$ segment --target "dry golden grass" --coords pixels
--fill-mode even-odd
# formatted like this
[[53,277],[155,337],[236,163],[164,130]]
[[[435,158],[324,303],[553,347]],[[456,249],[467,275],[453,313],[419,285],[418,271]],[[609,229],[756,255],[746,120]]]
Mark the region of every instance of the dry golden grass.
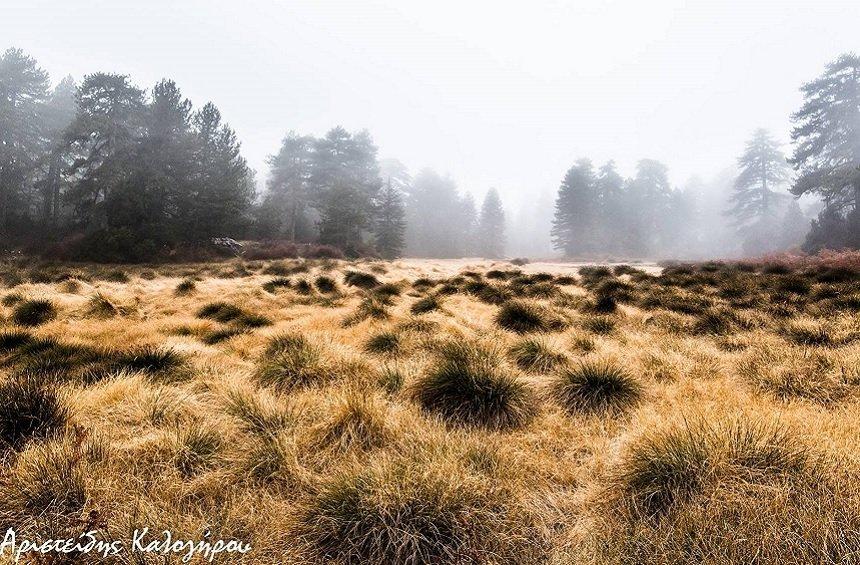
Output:
[[503,262],[406,260],[391,262],[325,260],[257,262],[122,268],[2,265],[7,285],[0,293],[0,527],[57,537],[96,528],[111,538],[127,540],[133,528],[170,529],[176,536],[199,540],[202,531],[251,543],[251,553],[229,559],[250,563],[851,563],[860,561],[860,452],[856,439],[860,433],[860,282],[856,275],[829,283],[816,273],[713,264],[666,268],[583,268],[568,264],[511,265]]

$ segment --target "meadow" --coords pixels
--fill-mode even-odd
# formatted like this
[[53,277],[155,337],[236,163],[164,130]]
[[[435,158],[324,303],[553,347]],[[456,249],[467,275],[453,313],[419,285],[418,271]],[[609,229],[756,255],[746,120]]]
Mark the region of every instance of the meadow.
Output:
[[[860,407],[860,278],[856,264],[769,262],[591,266],[473,261],[279,260],[143,266],[68,265],[17,259],[0,264],[0,528],[43,537],[67,537],[95,529],[106,539],[126,539],[140,526],[197,540],[204,534],[251,543],[253,550],[229,563],[591,563],[860,563]],[[123,555],[116,562],[166,562],[164,557]],[[73,562],[100,562],[97,556],[79,555]]]

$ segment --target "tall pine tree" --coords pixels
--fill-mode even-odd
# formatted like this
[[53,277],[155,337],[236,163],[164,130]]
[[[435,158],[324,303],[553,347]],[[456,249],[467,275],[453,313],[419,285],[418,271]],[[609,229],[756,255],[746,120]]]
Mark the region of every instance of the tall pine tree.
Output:
[[784,155],[780,150],[780,145],[765,129],[757,129],[747,144],[744,152],[738,160],[740,172],[734,184],[733,194],[730,199],[731,208],[725,213],[733,218],[734,224],[743,238],[745,253],[756,254],[774,250],[779,247],[778,233],[780,229],[780,221],[785,212],[788,196],[777,191],[789,179],[789,166]]
[[388,179],[379,194],[374,225],[375,249],[384,259],[393,259],[401,256],[405,242],[405,231],[406,227],[404,203],[403,196],[400,190]]
[[791,161],[799,176],[791,190],[797,196],[813,193],[821,195],[826,205],[818,221],[814,222],[807,245],[809,251],[826,247],[860,247],[860,57],[852,53],[841,56],[827,66],[823,75],[803,86],[804,104],[791,118],[797,124],[791,133],[795,148]]
[[560,186],[555,204],[555,213],[551,232],[554,248],[561,250],[568,257],[591,253],[596,249],[596,219],[599,213],[599,200],[595,189],[596,181],[591,161],[587,159],[580,159],[567,172]]
[[478,251],[482,257],[495,259],[500,258],[504,255],[506,239],[505,234],[505,215],[501,200],[495,188],[490,188],[485,197],[482,205],[478,222]]

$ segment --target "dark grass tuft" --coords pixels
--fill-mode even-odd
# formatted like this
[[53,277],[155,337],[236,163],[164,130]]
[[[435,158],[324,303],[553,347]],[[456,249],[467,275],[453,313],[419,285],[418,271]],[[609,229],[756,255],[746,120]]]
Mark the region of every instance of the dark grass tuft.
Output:
[[642,386],[622,368],[616,364],[606,361],[585,360],[575,366],[562,370],[555,378],[552,384],[553,394],[568,412],[586,414],[619,413],[636,403],[642,395]]
[[420,299],[411,305],[410,310],[413,314],[422,314],[437,310],[441,307],[441,302],[439,297],[435,295],[431,295]]
[[232,321],[238,318],[244,314],[243,310],[235,305],[224,302],[214,302],[206,305],[199,309],[196,315],[200,318],[210,319],[224,323]]
[[500,365],[498,355],[477,345],[466,343],[451,343],[444,346],[439,360],[420,381],[416,382],[413,392],[415,398],[424,409],[439,414],[449,421],[497,429],[521,426],[529,421],[537,412],[535,399],[531,390]]
[[385,331],[377,334],[369,338],[364,345],[364,351],[369,353],[382,354],[391,354],[396,352],[401,345],[401,340],[399,334],[389,331]]
[[88,299],[88,306],[87,311],[89,315],[101,318],[110,318],[116,316],[118,312],[117,308],[106,296],[101,293],[97,293]]
[[189,278],[182,281],[175,287],[174,293],[178,296],[183,296],[191,294],[196,291],[196,282],[192,279]]
[[4,380],[0,385],[0,442],[18,450],[31,439],[45,438],[58,432],[65,426],[69,416],[67,408],[54,388],[44,383],[42,379],[31,375],[20,375],[13,379]]
[[285,288],[289,288],[292,283],[290,279],[285,277],[277,277],[269,281],[268,281],[261,286],[266,291],[270,293],[275,293],[277,289]]
[[185,367],[186,361],[183,355],[172,349],[159,347],[151,345],[144,345],[118,354],[114,362],[117,367],[130,371],[141,372],[167,379],[179,376],[180,371]]
[[37,299],[33,300],[25,300],[16,305],[12,317],[14,323],[18,325],[31,327],[40,325],[52,320],[56,317],[57,313],[56,308],[52,301],[46,300]]
[[4,354],[30,344],[34,341],[33,335],[26,331],[18,330],[4,330],[0,335],[0,354]]
[[376,287],[380,285],[379,280],[374,275],[367,273],[356,271],[347,271],[344,276],[344,281],[346,285],[360,288],[368,290]]
[[318,290],[323,293],[327,294],[336,292],[338,289],[337,284],[333,278],[323,275],[321,275],[315,278],[315,285]]
[[541,332],[560,330],[565,326],[564,321],[557,315],[534,303],[520,300],[510,300],[502,305],[496,315],[495,320],[500,327],[518,333]]
[[238,335],[241,335],[247,333],[246,329],[238,327],[229,327],[227,328],[220,328],[204,332],[200,337],[202,342],[208,345],[214,345],[230,339]]
[[1,302],[3,306],[7,307],[11,307],[23,301],[24,299],[22,295],[16,292],[15,292],[4,295]]
[[299,279],[296,283],[294,287],[295,291],[300,294],[308,296],[314,294],[314,288],[312,284],[308,280],[304,279]]
[[343,474],[327,481],[299,517],[299,534],[309,552],[308,560],[319,563],[418,564],[450,565],[471,563],[510,562],[527,562],[509,555],[498,555],[494,536],[504,534],[495,530],[502,507],[501,500],[489,498],[485,489],[477,489],[441,472],[411,463],[396,461],[366,469],[358,474]]

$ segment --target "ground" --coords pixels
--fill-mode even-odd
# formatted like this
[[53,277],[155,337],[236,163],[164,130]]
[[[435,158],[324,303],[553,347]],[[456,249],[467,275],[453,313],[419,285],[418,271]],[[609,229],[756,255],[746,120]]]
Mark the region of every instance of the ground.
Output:
[[852,269],[745,264],[588,266],[566,263],[516,265],[478,260],[327,261],[286,260],[130,268],[12,262],[3,265],[0,407],[0,527],[33,536],[66,537],[96,529],[103,538],[129,540],[134,528],[167,529],[182,539],[238,539],[253,546],[249,553],[218,560],[254,563],[750,563],[855,562],[860,554],[860,491],[857,487],[860,372],[860,278]]

